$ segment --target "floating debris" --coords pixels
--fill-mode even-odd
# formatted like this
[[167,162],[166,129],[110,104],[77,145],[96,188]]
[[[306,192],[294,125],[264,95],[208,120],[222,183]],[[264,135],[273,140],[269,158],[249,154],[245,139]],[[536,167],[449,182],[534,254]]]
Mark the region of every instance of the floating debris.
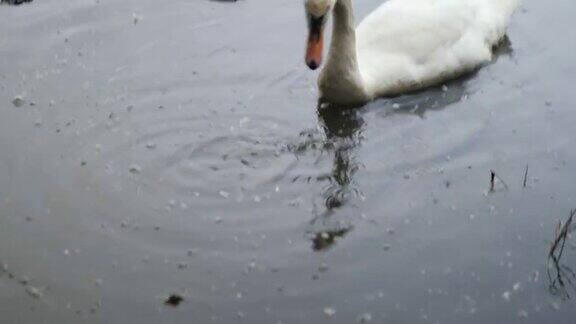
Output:
[[39,288],[31,286],[29,286],[26,288],[26,292],[32,297],[38,299],[42,298],[43,294],[41,290]]
[[129,172],[133,174],[139,174],[143,171],[142,170],[140,166],[136,164],[133,164],[129,166]]
[[23,106],[25,102],[22,96],[16,96],[12,101],[13,105],[18,108]]
[[226,199],[228,199],[230,195],[227,191],[221,190],[220,189],[219,194],[220,196]]
[[143,18],[142,16],[135,13],[133,13],[132,16],[133,20],[133,24],[135,25],[139,23],[138,22],[142,20]]
[[368,323],[372,321],[372,315],[369,313],[364,313],[360,315],[357,320],[358,323],[363,324]]
[[526,310],[520,309],[518,312],[518,317],[523,318],[527,318],[528,316],[528,314]]
[[5,3],[11,5],[20,5],[24,3],[32,2],[34,0],[0,0],[0,3]]
[[165,300],[164,304],[168,306],[176,307],[180,305],[184,300],[184,297],[178,294],[174,293],[173,293]]

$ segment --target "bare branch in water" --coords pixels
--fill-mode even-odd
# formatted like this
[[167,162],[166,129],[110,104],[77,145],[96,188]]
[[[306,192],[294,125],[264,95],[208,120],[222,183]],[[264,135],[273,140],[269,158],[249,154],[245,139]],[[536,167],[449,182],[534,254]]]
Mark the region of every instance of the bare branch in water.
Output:
[[556,251],[561,241],[562,244],[560,250],[557,256],[558,259],[560,259],[562,255],[569,228],[572,222],[574,215],[576,215],[576,209],[572,209],[570,213],[568,220],[563,225],[560,221],[556,230],[556,236],[552,244],[549,252],[549,256],[556,256]]
[[[560,293],[563,298],[569,299],[570,295],[566,286],[572,287],[573,290],[576,290],[575,280],[576,282],[576,273],[569,267],[560,263],[563,254],[565,243],[568,236],[573,219],[576,214],[576,208],[570,211],[570,216],[564,224],[560,221],[555,231],[555,238],[551,245],[548,257],[547,272],[550,284],[549,289],[554,294]],[[554,278],[551,273],[552,268],[555,272]]]

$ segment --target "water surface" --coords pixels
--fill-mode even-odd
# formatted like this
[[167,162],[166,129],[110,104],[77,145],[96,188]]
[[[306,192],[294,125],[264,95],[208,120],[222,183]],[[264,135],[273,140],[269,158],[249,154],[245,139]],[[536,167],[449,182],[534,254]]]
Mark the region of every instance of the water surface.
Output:
[[[0,263],[0,312],[5,323],[239,323],[350,323],[368,321],[382,323],[570,323],[576,314],[568,278],[565,289],[547,276],[547,255],[556,225],[576,206],[574,82],[576,75],[572,14],[576,5],[566,0],[549,3],[526,0],[510,26],[509,44],[492,64],[458,81],[411,96],[376,101],[356,111],[317,110],[315,77],[303,64],[305,24],[301,2],[292,0],[200,1],[103,0],[43,1],[17,6],[0,5]],[[378,5],[378,0],[358,0],[355,4],[360,18]],[[576,255],[569,240],[561,265],[575,267]],[[164,306],[164,300],[174,292],[186,298],[177,308]],[[495,192],[488,192],[491,169],[508,185],[497,182]],[[529,168],[526,188],[522,187],[526,164]]]

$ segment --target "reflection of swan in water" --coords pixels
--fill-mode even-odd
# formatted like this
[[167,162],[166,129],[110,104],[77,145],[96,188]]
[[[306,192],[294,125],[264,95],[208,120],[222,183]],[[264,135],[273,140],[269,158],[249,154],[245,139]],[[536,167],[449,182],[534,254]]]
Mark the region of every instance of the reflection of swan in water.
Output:
[[[475,73],[472,73],[452,81],[441,87],[430,88],[419,92],[387,99],[382,99],[369,104],[362,109],[346,108],[334,106],[325,107],[327,104],[319,104],[317,112],[320,125],[324,133],[323,143],[312,145],[302,145],[296,150],[319,150],[323,153],[327,152],[333,155],[332,168],[329,176],[323,178],[329,180],[329,185],[323,188],[322,192],[323,206],[321,211],[315,212],[315,216],[312,220],[310,232],[314,250],[322,250],[330,247],[339,239],[343,237],[352,229],[351,225],[333,221],[330,216],[341,210],[346,206],[351,205],[356,197],[362,196],[362,192],[355,180],[355,175],[363,163],[358,160],[357,151],[362,142],[362,130],[369,126],[362,116],[368,111],[375,111],[378,116],[384,118],[392,114],[407,114],[422,117],[428,112],[443,109],[448,106],[466,99],[469,94],[467,83]],[[502,55],[508,55],[513,52],[507,39],[495,51],[494,61]]]
[[358,171],[360,163],[356,159],[356,149],[360,144],[362,139],[361,130],[364,123],[359,111],[345,108],[325,109],[318,107],[318,118],[324,132],[325,140],[328,144],[323,146],[331,149],[333,154],[332,169],[328,179],[329,185],[323,189],[322,195],[323,199],[323,211],[317,214],[311,222],[311,226],[320,225],[321,230],[312,230],[313,250],[322,250],[330,247],[339,239],[343,237],[352,229],[351,225],[330,222],[330,216],[339,209],[345,206],[355,197],[362,195],[354,179],[354,175]]

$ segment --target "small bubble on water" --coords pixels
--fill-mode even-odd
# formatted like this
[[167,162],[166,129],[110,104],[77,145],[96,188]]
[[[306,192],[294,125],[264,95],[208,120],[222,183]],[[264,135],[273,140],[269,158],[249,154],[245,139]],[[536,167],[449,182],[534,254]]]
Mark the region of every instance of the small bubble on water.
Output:
[[332,317],[336,314],[336,310],[334,308],[330,307],[325,307],[323,310],[323,314],[327,317]]
[[509,291],[505,291],[502,295],[502,297],[505,301],[509,301],[510,299],[510,293]]

